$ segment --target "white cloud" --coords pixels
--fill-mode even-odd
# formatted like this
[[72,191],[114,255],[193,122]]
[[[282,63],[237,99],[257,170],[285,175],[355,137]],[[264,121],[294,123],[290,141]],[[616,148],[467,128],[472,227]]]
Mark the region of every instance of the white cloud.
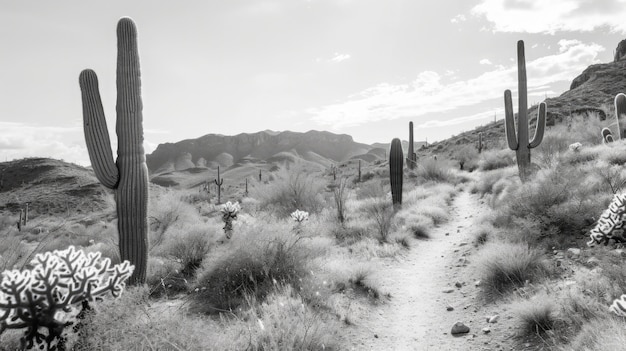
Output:
[[89,164],[88,154],[84,143],[82,126],[68,127],[63,127],[45,126],[33,124],[5,122],[0,122],[0,129],[3,133],[0,137],[0,153],[1,161],[16,159],[26,157],[49,157],[85,165]]
[[[502,97],[505,89],[517,90],[517,65],[513,64],[509,66],[497,66],[492,70],[467,80],[459,80],[431,71],[421,72],[413,82],[395,85],[387,83],[382,83],[349,97],[347,101],[343,101],[322,107],[310,109],[306,111],[314,121],[335,129],[364,124],[369,122],[421,116],[439,112],[452,111],[462,107],[475,106],[483,102]],[[541,94],[550,88],[550,84],[561,81],[569,81],[592,63],[597,63],[597,54],[605,49],[597,44],[587,44],[577,41],[567,41],[563,40],[559,42],[559,53],[526,62],[529,94]]]
[[577,32],[589,32],[603,28],[607,28],[613,32],[626,33],[626,0],[488,0],[482,0],[470,11],[474,15],[484,17],[492,24],[491,30],[499,32],[520,32],[553,34],[560,31]]
[[338,63],[347,60],[351,58],[351,55],[347,54],[343,54],[335,53],[333,57],[333,58],[330,59],[331,62],[335,62]]
[[458,14],[460,15],[457,15],[450,20],[451,23],[458,23],[463,22],[467,20],[466,16],[462,14]]
[[468,122],[482,120],[486,122],[490,122],[493,121],[494,113],[499,114],[504,114],[504,108],[500,108],[493,111],[483,112],[468,116],[465,116],[447,120],[431,120],[416,126],[416,128],[425,128],[444,127],[449,126],[456,125]]
[[482,59],[478,62],[482,65],[492,65],[492,62],[488,59],[484,58],[486,59]]

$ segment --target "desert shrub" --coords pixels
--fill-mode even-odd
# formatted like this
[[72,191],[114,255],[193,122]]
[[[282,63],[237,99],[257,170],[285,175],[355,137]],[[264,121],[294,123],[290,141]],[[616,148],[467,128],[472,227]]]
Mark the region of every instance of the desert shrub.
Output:
[[158,257],[149,257],[148,262],[148,266],[146,282],[149,288],[150,296],[153,297],[159,297],[164,296],[168,297],[177,293],[188,291],[189,287],[187,278],[182,272],[182,264],[166,258]]
[[259,205],[266,210],[273,212],[282,217],[288,217],[290,213],[297,209],[311,213],[319,213],[325,205],[325,200],[321,194],[324,192],[325,184],[323,181],[309,174],[295,170],[290,171],[281,169],[275,175],[275,180],[268,184],[255,184],[251,190],[251,196],[259,200]]
[[359,226],[343,226],[340,225],[333,227],[331,233],[336,239],[338,243],[347,245],[351,245],[359,241],[365,237],[369,236],[369,232],[366,228]]
[[348,196],[347,181],[342,178],[339,182],[336,187],[334,187],[332,191],[337,213],[337,220],[343,224],[346,218],[346,203]]
[[526,245],[510,243],[488,243],[482,248],[477,257],[477,263],[481,278],[483,292],[486,298],[494,298],[500,296],[514,288],[523,286],[526,281],[535,282],[548,271],[547,266],[542,255],[538,250],[530,248]]
[[596,160],[599,156],[601,149],[597,147],[583,147],[583,149],[578,151],[574,151],[570,150],[566,151],[561,157],[561,162],[572,165],[576,165],[585,163],[590,162]]
[[532,182],[528,182],[519,186],[516,191],[510,194],[506,204],[509,214],[516,217],[529,219],[541,224],[542,231],[551,231],[562,234],[577,234],[593,222],[592,218],[602,212],[608,195],[599,194],[596,188],[587,183],[588,176],[580,168],[570,167],[557,167],[538,172]]
[[600,153],[599,159],[607,162],[612,165],[622,165],[626,164],[626,141],[620,141],[622,140],[609,144],[611,145],[603,149]]
[[375,176],[375,174],[371,172],[367,172],[363,174],[362,174],[361,178],[361,182],[366,182],[374,178]]
[[473,146],[467,145],[463,147],[454,151],[451,157],[458,162],[460,170],[473,171],[478,167],[478,159],[479,155],[477,150]]
[[[608,315],[608,311],[605,305],[599,301],[599,300],[588,295],[588,292],[584,292],[582,287],[578,286],[569,290],[566,295],[559,298],[560,304],[560,312],[569,328],[569,333],[577,333],[586,324],[600,317]],[[591,278],[587,275],[580,278],[587,280]]]
[[394,215],[394,209],[391,201],[385,198],[373,198],[365,201],[364,209],[368,216],[373,222],[379,236],[379,242],[387,242],[392,226],[392,222]]
[[382,294],[372,276],[372,272],[371,267],[368,266],[364,267],[360,267],[353,270],[348,282],[357,294],[358,295],[366,296],[373,299],[377,300],[381,298]]
[[180,229],[177,233],[169,233],[163,248],[161,254],[175,258],[182,265],[181,274],[186,277],[191,277],[200,266],[205,256],[210,252],[215,243],[218,234],[215,229],[204,225],[192,225]]
[[534,296],[527,300],[522,300],[514,303],[512,309],[517,321],[517,328],[522,336],[539,335],[544,334],[545,332],[554,328],[556,323],[556,310],[557,306],[550,296],[544,293]]
[[607,192],[614,194],[622,191],[622,190],[626,184],[626,173],[622,166],[616,165],[607,165],[600,163],[595,165],[593,173],[597,176],[599,182],[601,187]]
[[179,311],[168,309],[149,309],[150,304],[148,300],[149,291],[147,287],[131,287],[126,290],[119,299],[114,300],[108,299],[98,304],[95,309],[86,315],[79,334],[70,339],[73,343],[72,349],[77,351],[98,350],[208,350],[216,349],[225,350],[236,350],[238,346],[232,346],[233,340],[237,340],[240,332],[235,329],[226,327],[201,316],[185,316]]
[[457,178],[452,171],[450,163],[442,160],[437,160],[433,158],[429,158],[422,161],[418,163],[415,173],[418,179],[422,179],[424,181],[445,182],[454,184],[457,183]]
[[165,239],[167,231],[174,227],[180,226],[189,223],[196,222],[200,219],[197,210],[191,205],[182,199],[183,194],[176,191],[168,191],[161,194],[150,202],[148,217],[149,216],[150,229],[149,233],[150,249],[152,251],[160,246]]
[[615,350],[623,350],[626,343],[626,323],[623,318],[619,318],[607,318],[594,320],[584,325],[581,330],[568,345],[563,346],[562,350],[573,351]]
[[31,249],[21,241],[21,239],[17,237],[9,237],[0,239],[0,272],[8,269],[19,268],[26,262],[32,253],[33,249]]
[[[292,287],[278,288],[261,303],[250,303],[253,307],[245,315],[251,335],[249,341],[242,337],[239,345],[240,349],[255,350],[317,350],[334,349],[337,345],[337,327],[336,322],[326,315],[307,306],[305,302]],[[247,341],[248,345],[243,344]]]
[[430,238],[428,227],[422,224],[412,224],[408,226],[408,228],[409,232],[417,239],[426,239]]
[[485,171],[493,170],[508,167],[516,164],[515,157],[515,153],[508,149],[502,149],[500,150],[488,150],[482,153],[481,154],[481,158],[478,163],[479,165],[479,169]]
[[194,309],[205,313],[215,313],[232,310],[238,310],[246,306],[246,297],[251,296],[261,303],[277,285],[285,286],[290,285],[296,289],[302,287],[309,274],[309,261],[321,253],[322,248],[309,246],[314,241],[288,232],[275,227],[267,227],[262,230],[255,229],[255,233],[246,232],[233,238],[228,249],[210,256],[203,263],[197,275],[196,288],[197,292],[192,295],[192,304]]

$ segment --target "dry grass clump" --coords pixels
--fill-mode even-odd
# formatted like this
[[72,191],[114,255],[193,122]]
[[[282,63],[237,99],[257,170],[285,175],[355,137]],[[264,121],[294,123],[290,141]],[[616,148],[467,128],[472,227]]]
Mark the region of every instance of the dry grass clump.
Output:
[[521,336],[544,335],[546,331],[554,329],[558,321],[557,316],[557,310],[558,306],[551,296],[544,293],[533,296],[527,300],[520,300],[513,304],[512,311],[517,319],[517,329]]
[[378,238],[381,243],[386,243],[390,234],[392,229],[393,219],[395,212],[391,201],[385,198],[372,198],[363,201],[364,203],[363,207],[367,218],[373,222],[373,226],[376,230],[379,237]]
[[182,265],[181,273],[187,277],[193,276],[197,268],[199,268],[204,258],[212,249],[216,244],[217,238],[221,237],[222,233],[218,228],[200,224],[185,226],[175,233],[169,233],[159,252],[162,256],[170,257],[174,259]]
[[478,163],[478,168],[483,171],[487,171],[505,168],[510,166],[515,165],[515,154],[511,150],[505,149],[499,150],[488,150],[482,153],[481,154],[481,158]]
[[149,350],[315,350],[333,349],[336,345],[337,322],[327,316],[308,307],[292,288],[281,288],[271,293],[263,303],[257,303],[251,298],[247,298],[253,307],[243,312],[241,316],[230,315],[217,320],[201,316],[185,314],[181,306],[175,307],[154,304],[148,308],[146,288],[131,288],[117,300],[108,300],[96,306],[96,312],[88,314],[79,336],[74,336],[69,340],[74,350],[128,350],[132,349]]
[[626,141],[622,140],[615,142],[608,145],[602,150],[600,154],[599,159],[607,162],[612,165],[622,165],[626,164]]
[[[507,196],[506,202],[503,201],[509,215],[537,222],[541,225],[541,232],[551,232],[557,234],[565,234],[566,238],[574,234],[577,235],[593,222],[593,218],[597,216],[606,206],[606,201],[610,199],[611,194],[603,193],[598,190],[596,177],[580,167],[561,166],[537,172],[532,181],[521,185]],[[562,237],[563,244],[566,239]]]
[[610,317],[608,318],[593,320],[583,326],[581,330],[573,339],[570,343],[559,348],[559,350],[566,351],[585,351],[608,350],[624,350],[626,343],[626,322],[623,318]]
[[421,180],[426,182],[430,181],[437,182],[442,182],[454,184],[458,183],[458,179],[454,172],[452,172],[452,167],[449,161],[437,160],[433,158],[429,158],[422,161],[418,162],[415,172],[416,177]]
[[157,253],[159,247],[164,241],[170,231],[175,233],[185,226],[189,223],[196,223],[201,221],[199,214],[195,207],[185,201],[183,198],[185,196],[184,192],[178,191],[166,191],[151,199],[149,209],[148,216],[150,229],[149,233],[150,253]]
[[318,213],[327,205],[322,195],[327,184],[322,180],[306,172],[300,172],[297,170],[290,171],[281,169],[273,174],[275,180],[267,184],[255,183],[250,192],[251,196],[259,200],[259,204],[265,211],[272,212],[279,216],[284,218],[288,217],[290,213],[297,209],[311,213]]
[[481,278],[483,293],[486,298],[496,298],[515,288],[523,286],[527,282],[536,282],[548,272],[547,264],[544,261],[543,255],[538,250],[530,248],[526,245],[515,243],[487,243],[478,254],[476,259]]
[[[269,296],[262,304],[251,304],[255,307],[246,312],[243,320],[248,320],[249,338],[242,336],[238,342],[240,349],[253,350],[333,350],[337,345],[337,322],[327,315],[315,310],[308,306],[303,298],[299,296],[292,287],[280,288]],[[242,327],[237,328],[243,331]]]
[[290,285],[296,289],[300,289],[308,278],[311,270],[310,264],[314,258],[323,254],[325,249],[324,245],[329,246],[331,242],[326,242],[322,245],[305,237],[296,236],[284,227],[268,225],[264,228],[251,228],[233,237],[227,246],[204,260],[197,274],[197,280],[195,284],[197,292],[192,295],[192,304],[195,311],[207,313],[216,313],[235,310],[246,307],[246,296],[253,296],[257,301],[262,302],[277,285]]

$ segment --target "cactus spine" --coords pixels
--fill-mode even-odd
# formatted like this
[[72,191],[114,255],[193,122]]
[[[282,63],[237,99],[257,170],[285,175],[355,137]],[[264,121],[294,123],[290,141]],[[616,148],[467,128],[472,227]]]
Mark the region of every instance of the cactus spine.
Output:
[[389,156],[390,176],[390,180],[392,196],[392,202],[394,206],[399,206],[402,202],[403,173],[404,156],[400,139],[394,138],[391,144]]
[[414,169],[416,164],[416,155],[414,151],[414,142],[413,127],[413,123],[411,120],[409,123],[409,141],[407,159],[407,164],[409,169]]
[[223,184],[223,178],[220,178],[220,169],[218,165],[217,172],[217,179],[214,179],[214,181],[217,187],[217,193],[218,195],[217,204],[220,204],[221,202],[221,187]]
[[117,60],[117,97],[116,110],[117,114],[116,131],[118,142],[118,160],[114,161],[98,86],[97,76],[93,70],[87,68],[81,72],[79,79],[81,89],[85,137],[90,159],[96,176],[101,183],[108,188],[115,190],[118,222],[120,256],[122,261],[127,260],[136,267],[128,283],[135,285],[145,283],[148,254],[148,225],[147,218],[148,196],[148,173],[143,143],[142,109],[140,71],[137,43],[137,31],[134,22],[129,18],[121,18],[117,26],[118,53]]
[[526,181],[530,175],[530,168],[531,160],[530,149],[537,147],[542,141],[544,133],[546,121],[546,106],[545,102],[540,103],[537,119],[535,134],[532,140],[529,143],[529,135],[527,105],[527,86],[524,47],[524,43],[521,39],[517,44],[518,68],[518,90],[519,102],[518,121],[517,136],[515,130],[511,94],[511,90],[506,90],[504,94],[505,110],[505,130],[508,143],[510,149],[516,151],[516,155],[520,177],[522,181]]

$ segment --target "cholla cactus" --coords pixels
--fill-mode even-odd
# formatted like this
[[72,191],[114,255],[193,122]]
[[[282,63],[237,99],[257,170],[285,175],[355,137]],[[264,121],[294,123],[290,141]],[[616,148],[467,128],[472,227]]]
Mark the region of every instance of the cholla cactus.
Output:
[[590,240],[586,243],[590,248],[602,243],[607,246],[611,239],[612,240],[617,243],[625,243],[626,239],[624,236],[625,231],[624,227],[626,220],[626,194],[617,193],[619,194],[615,194],[609,206],[601,215],[594,228],[590,232]]
[[222,220],[224,221],[225,225],[223,228],[227,238],[230,239],[232,235],[232,231],[233,229],[232,225],[232,221],[237,219],[237,215],[241,208],[238,202],[232,203],[229,200],[226,204],[222,205],[221,209],[222,215]]
[[117,298],[123,290],[126,281],[132,274],[134,267],[128,261],[112,266],[109,258],[101,258],[100,252],[85,253],[71,246],[64,250],[37,254],[31,262],[32,270],[8,270],[3,272],[0,284],[0,334],[8,329],[27,329],[21,340],[21,349],[34,348],[52,350],[63,350],[65,339],[62,335],[63,329],[73,323],[64,320],[69,319],[74,306],[85,301],[92,301],[97,297],[110,293]]
[[296,223],[294,227],[294,230],[297,235],[300,235],[302,232],[302,228],[303,222],[308,220],[309,218],[309,213],[305,211],[296,210],[290,214],[291,217]]

